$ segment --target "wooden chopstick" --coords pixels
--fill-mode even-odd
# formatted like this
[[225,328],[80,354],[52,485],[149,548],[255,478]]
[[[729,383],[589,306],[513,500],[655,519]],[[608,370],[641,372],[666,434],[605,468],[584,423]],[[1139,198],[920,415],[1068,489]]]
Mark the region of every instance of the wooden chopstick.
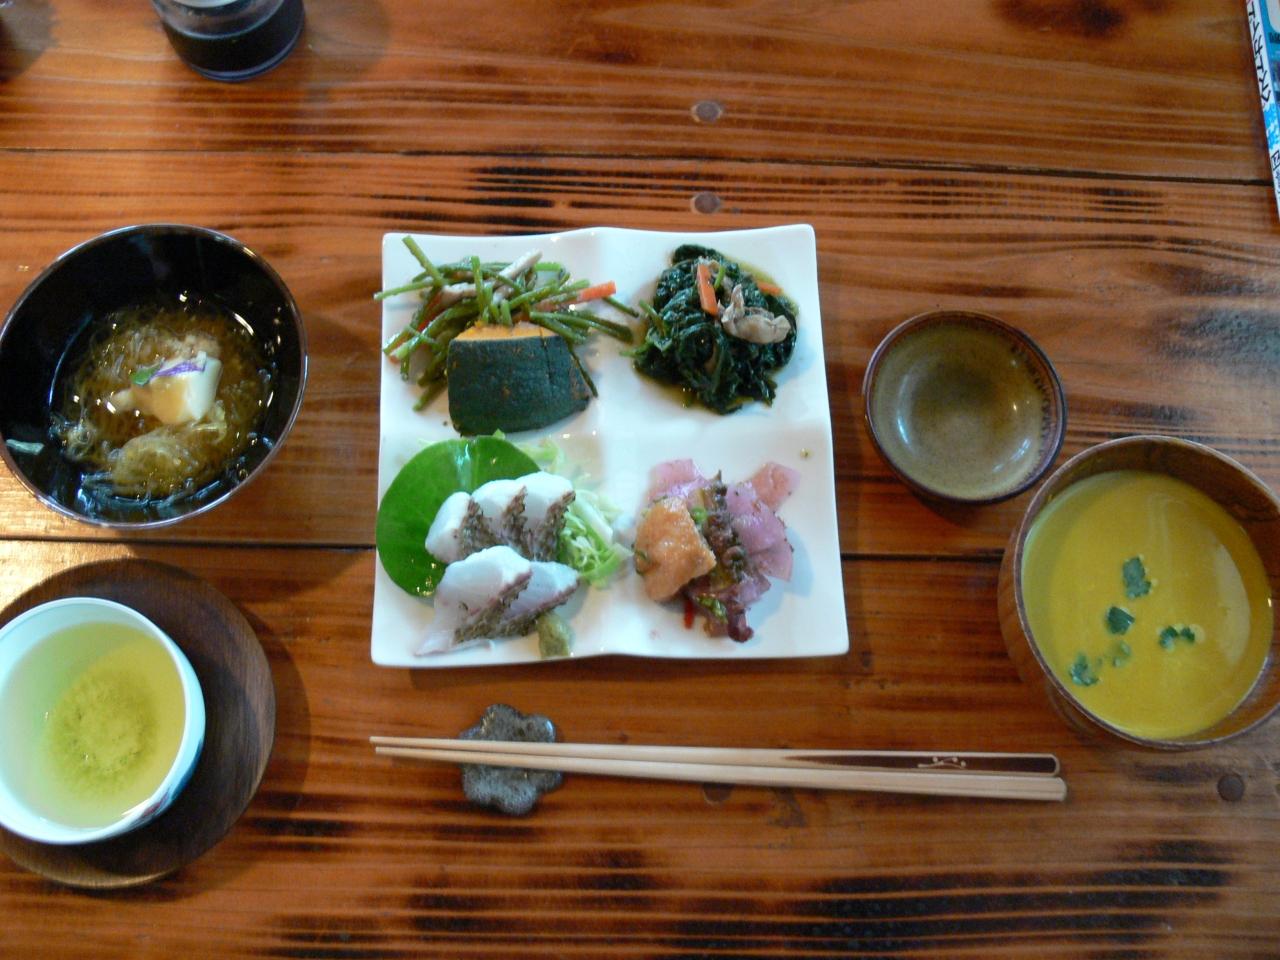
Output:
[[972,773],[1002,773],[1012,775],[1055,776],[1059,771],[1059,762],[1053,754],[1042,754],[912,751],[811,750],[637,745],[464,740],[457,739],[374,736],[369,739],[376,746],[520,754],[525,755],[664,762],[784,767],[807,769],[852,769],[960,771]]
[[[1047,770],[1057,771],[1057,760],[1048,754],[951,754],[851,751],[781,751],[587,744],[543,744],[411,738],[372,737],[379,754],[413,759],[639,778],[750,785],[1052,801],[1065,800],[1066,784]],[[940,760],[966,763],[970,760],[1033,759],[1038,768],[1016,772],[975,771],[966,767],[934,765]],[[915,767],[888,768],[880,766],[831,767],[820,760],[806,759],[825,754],[831,757],[873,757],[879,762],[918,761]]]

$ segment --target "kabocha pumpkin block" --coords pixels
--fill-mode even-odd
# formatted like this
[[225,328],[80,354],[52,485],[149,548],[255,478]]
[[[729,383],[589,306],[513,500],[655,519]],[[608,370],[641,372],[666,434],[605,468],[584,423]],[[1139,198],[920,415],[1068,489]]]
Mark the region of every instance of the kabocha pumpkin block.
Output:
[[511,326],[474,326],[449,344],[447,356],[447,384],[449,415],[455,429],[462,435],[482,435],[496,431],[519,432],[546,426],[583,410],[591,399],[591,391],[573,359],[566,341],[543,328],[527,324]]

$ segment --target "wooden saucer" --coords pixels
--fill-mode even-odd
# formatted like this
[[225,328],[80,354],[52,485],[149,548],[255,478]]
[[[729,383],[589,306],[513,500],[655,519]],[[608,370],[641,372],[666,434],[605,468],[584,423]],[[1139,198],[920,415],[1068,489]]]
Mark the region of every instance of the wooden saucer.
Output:
[[205,700],[207,720],[205,744],[192,780],[163,815],[138,830],[99,843],[65,846],[35,842],[0,828],[0,851],[20,865],[57,882],[76,887],[103,889],[141,885],[177,870],[209,850],[227,834],[249,804],[262,779],[275,738],[275,690],[266,656],[248,621],[228,599],[208,583],[180,569],[161,563],[130,559],[94,563],[59,573],[18,597],[0,613],[2,623],[36,605],[69,595],[111,599],[136,609],[162,628],[185,653],[199,679]]

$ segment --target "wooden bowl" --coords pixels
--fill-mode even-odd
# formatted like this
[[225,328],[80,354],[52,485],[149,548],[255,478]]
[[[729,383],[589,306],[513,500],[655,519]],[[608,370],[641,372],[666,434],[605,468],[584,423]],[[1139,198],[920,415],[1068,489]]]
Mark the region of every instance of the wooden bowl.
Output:
[[1056,676],[1035,641],[1027,616],[1020,574],[1028,534],[1039,515],[1058,495],[1077,482],[1094,475],[1119,470],[1134,470],[1165,474],[1185,482],[1207,494],[1242,525],[1261,559],[1273,599],[1280,594],[1280,500],[1264,483],[1237,462],[1204,445],[1166,436],[1133,436],[1105,442],[1081,452],[1059,468],[1035,495],[1005,549],[998,582],[998,611],[1004,641],[1022,679],[1044,690],[1051,702],[1071,725],[1086,733],[1098,733],[1130,743],[1161,749],[1186,749],[1214,744],[1252,729],[1266,721],[1280,705],[1280,632],[1274,624],[1271,647],[1259,677],[1245,699],[1227,717],[1210,727],[1187,736],[1165,739],[1142,737],[1119,728],[1097,716],[1077,700],[1070,688]]
[[1048,358],[1025,333],[989,315],[962,311],[937,311],[916,316],[891,331],[876,349],[868,365],[863,384],[865,415],[872,441],[893,471],[917,493],[928,498],[967,504],[995,503],[1028,489],[1050,468],[1062,444],[1066,423],[1066,401],[1060,381]]
[[59,845],[37,842],[0,827],[0,852],[17,864],[64,885],[96,889],[114,889],[146,884],[190,864],[221,841],[244,813],[262,781],[275,740],[276,693],[269,661],[250,623],[234,604],[211,584],[176,567],[151,561],[121,558],[66,569],[25,592],[0,611],[0,622],[5,622],[38,605],[66,596],[99,597],[137,609],[170,637],[184,653],[199,680],[206,708],[205,743],[190,781],[168,809],[138,830],[94,843]]

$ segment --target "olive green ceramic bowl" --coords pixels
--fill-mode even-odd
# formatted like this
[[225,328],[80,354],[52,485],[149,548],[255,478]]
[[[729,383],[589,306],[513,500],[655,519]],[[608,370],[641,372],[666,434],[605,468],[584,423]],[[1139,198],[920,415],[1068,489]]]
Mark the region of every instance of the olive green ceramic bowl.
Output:
[[878,346],[868,365],[863,386],[866,419],[873,442],[894,473],[918,493],[928,498],[967,504],[994,503],[1027,490],[1049,469],[1061,447],[1066,428],[1066,401],[1060,381],[1048,358],[1025,333],[989,315],[962,311],[937,311],[916,316],[891,331]]

